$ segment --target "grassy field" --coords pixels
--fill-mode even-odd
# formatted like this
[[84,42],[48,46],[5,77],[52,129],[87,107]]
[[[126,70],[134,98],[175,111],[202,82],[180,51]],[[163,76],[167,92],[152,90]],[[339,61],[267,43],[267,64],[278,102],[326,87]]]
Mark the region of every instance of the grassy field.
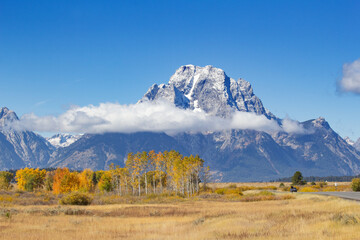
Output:
[[[185,239],[359,239],[360,225],[360,203],[353,201],[349,201],[331,197],[311,195],[300,193],[291,194],[287,193],[279,193],[273,194],[259,190],[249,190],[243,192],[242,197],[235,194],[228,194],[203,193],[199,196],[190,198],[166,197],[162,198],[146,197],[136,201],[129,197],[133,204],[111,204],[83,206],[64,206],[56,204],[56,200],[41,193],[20,193],[7,194],[0,194],[3,199],[0,211],[0,239],[24,239],[28,240],[43,239]],[[48,206],[38,199],[47,199]],[[29,202],[37,205],[26,205],[25,202]],[[19,199],[28,199],[23,202],[16,201]]]

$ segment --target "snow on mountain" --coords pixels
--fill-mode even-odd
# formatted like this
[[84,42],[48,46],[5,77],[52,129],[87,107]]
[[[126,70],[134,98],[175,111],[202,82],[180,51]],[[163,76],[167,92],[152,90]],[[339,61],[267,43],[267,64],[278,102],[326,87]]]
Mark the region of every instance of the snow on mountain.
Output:
[[58,148],[59,147],[66,147],[72,144],[78,140],[83,136],[83,134],[75,135],[68,134],[64,133],[66,134],[57,134],[49,138],[47,138],[47,141],[52,145]]
[[349,145],[353,146],[355,143],[353,140],[348,137],[345,137],[344,139]]
[[350,137],[345,137],[344,140],[351,146],[352,146],[359,151],[360,151],[360,137],[356,142],[349,138]]
[[225,118],[230,116],[234,111],[252,112],[260,115],[264,115],[270,119],[275,119],[275,116],[265,109],[260,99],[254,94],[250,83],[242,79],[235,80],[227,76],[223,70],[210,66],[202,67],[191,65],[185,65],[176,70],[175,74],[171,77],[168,84],[153,85],[139,102],[164,100],[172,102],[176,106],[185,109],[191,109],[195,111],[204,111],[209,114]]
[[19,120],[15,112],[11,110],[10,111],[7,107],[3,107],[1,108],[0,109],[0,129],[2,129],[6,128],[6,127],[11,125],[12,122]]

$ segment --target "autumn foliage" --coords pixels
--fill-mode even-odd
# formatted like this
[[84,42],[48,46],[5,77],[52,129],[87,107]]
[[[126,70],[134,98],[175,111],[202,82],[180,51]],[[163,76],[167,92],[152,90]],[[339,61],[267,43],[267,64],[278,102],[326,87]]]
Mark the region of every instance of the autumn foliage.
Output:
[[46,174],[45,170],[34,169],[30,168],[24,168],[24,169],[17,170],[15,179],[17,180],[17,184],[19,189],[28,191],[32,191],[39,188],[43,187]]
[[76,172],[72,172],[67,168],[57,168],[55,172],[53,186],[53,191],[55,194],[66,193],[79,190],[80,186],[80,181],[79,174]]
[[93,171],[88,168],[80,172],[75,171],[71,171],[67,168],[59,168],[53,171],[50,171],[28,168],[18,170],[15,177],[19,189],[28,191],[32,191],[36,189],[43,189],[51,191],[55,194],[63,194],[75,192],[112,192],[120,196],[130,194],[135,195],[168,193],[173,192],[185,196],[190,196],[199,192],[199,185],[200,181],[206,183],[207,179],[208,167],[204,167],[204,161],[197,155],[183,156],[174,150],[155,153],[154,151],[133,153],[129,153],[125,162],[125,166],[121,167],[111,164],[108,170]]
[[0,171],[0,190],[6,190],[10,188],[10,183],[13,177],[13,174],[9,172],[4,171]]

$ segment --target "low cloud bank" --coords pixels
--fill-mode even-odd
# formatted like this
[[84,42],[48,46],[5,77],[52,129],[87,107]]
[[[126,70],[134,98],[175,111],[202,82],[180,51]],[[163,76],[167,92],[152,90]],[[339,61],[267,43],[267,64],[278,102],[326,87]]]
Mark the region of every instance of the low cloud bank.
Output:
[[298,122],[288,119],[283,120],[281,127],[277,121],[268,119],[264,116],[246,112],[237,112],[229,119],[225,119],[218,117],[210,116],[203,112],[195,112],[191,110],[180,109],[166,102],[161,102],[155,103],[145,102],[140,104],[124,105],[113,103],[103,103],[98,106],[91,105],[83,107],[73,107],[59,116],[37,116],[34,114],[27,114],[22,116],[16,127],[32,131],[45,132],[97,133],[114,132],[130,133],[143,131],[164,132],[170,134],[175,134],[181,132],[193,132],[216,131],[235,129],[250,129],[272,133],[273,132],[283,131],[291,133],[305,133],[305,131]]
[[357,60],[351,63],[347,63],[343,65],[343,74],[342,78],[339,82],[339,89],[345,92],[351,92],[356,94],[360,94],[360,59]]

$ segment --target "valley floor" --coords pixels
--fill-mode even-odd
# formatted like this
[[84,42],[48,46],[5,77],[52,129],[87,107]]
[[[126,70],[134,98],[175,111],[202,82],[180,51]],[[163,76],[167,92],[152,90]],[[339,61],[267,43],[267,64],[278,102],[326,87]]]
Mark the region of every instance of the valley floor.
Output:
[[335,197],[322,196],[309,194],[293,193],[294,199],[248,202],[213,200],[200,199],[158,204],[126,204],[79,206],[13,206],[2,207],[0,221],[0,239],[21,239],[32,240],[51,239],[55,240],[66,239],[174,239],[328,239],[359,239],[360,225],[360,206],[359,202],[340,199]]

